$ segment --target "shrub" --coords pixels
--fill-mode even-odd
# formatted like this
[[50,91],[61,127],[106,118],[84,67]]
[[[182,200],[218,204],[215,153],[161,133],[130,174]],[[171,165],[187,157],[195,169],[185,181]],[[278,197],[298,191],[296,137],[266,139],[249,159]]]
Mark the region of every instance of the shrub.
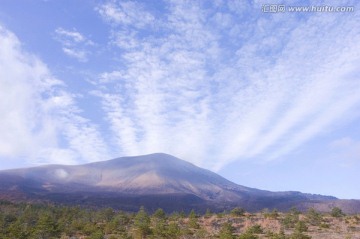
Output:
[[237,238],[242,239],[258,239],[258,236],[255,235],[251,233],[247,232],[242,234]]
[[345,215],[340,208],[336,207],[335,207],[333,208],[332,208],[331,212],[331,216],[334,217],[338,218],[341,217],[345,216]]
[[248,228],[247,231],[248,233],[255,234],[262,234],[263,232],[263,230],[260,225],[256,224],[257,225],[254,225]]
[[285,234],[283,230],[282,230],[278,233],[271,232],[269,231],[266,236],[266,237],[270,239],[286,239],[286,238]]
[[304,221],[298,221],[295,226],[295,231],[300,232],[305,232],[309,229],[308,228],[305,223]]
[[277,209],[274,209],[270,212],[265,212],[264,215],[265,218],[269,218],[276,219],[278,218],[279,214]]
[[230,214],[237,217],[239,216],[243,216],[245,212],[246,211],[242,208],[236,207],[235,208],[231,210]]
[[282,224],[283,224],[285,228],[291,228],[295,227],[296,224],[299,220],[299,216],[300,212],[296,210],[298,209],[292,208],[285,216],[283,220],[282,219]]
[[104,239],[104,234],[99,230],[94,232],[90,235],[89,239]]
[[306,216],[307,220],[310,224],[315,226],[316,224],[316,226],[320,225],[323,219],[320,213],[315,210],[314,208],[310,208],[307,213]]
[[311,239],[311,237],[301,232],[295,231],[294,232],[294,233],[290,235],[290,239]]
[[231,239],[235,238],[234,234],[235,228],[230,224],[232,223],[226,222],[222,225],[219,235],[219,238],[222,239]]

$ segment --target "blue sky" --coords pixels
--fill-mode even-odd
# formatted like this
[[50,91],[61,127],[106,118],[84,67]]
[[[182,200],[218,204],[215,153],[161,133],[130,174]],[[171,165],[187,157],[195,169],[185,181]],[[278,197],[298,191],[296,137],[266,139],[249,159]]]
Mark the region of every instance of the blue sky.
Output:
[[[0,169],[29,166],[52,163],[74,164],[105,160],[121,156],[138,155],[159,152],[168,153],[214,171],[239,184],[273,191],[292,190],[336,196],[342,198],[360,198],[358,182],[360,167],[360,4],[356,1],[247,1],[243,0],[215,1],[51,1],[25,1],[1,0],[0,8]],[[287,6],[353,6],[354,12],[298,12],[268,13],[261,11],[266,4],[281,4]]]

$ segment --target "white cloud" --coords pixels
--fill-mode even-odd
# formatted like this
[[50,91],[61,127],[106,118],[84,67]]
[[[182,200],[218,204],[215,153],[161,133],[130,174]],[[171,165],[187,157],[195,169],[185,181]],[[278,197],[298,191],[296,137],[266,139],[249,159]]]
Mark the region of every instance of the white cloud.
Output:
[[[60,84],[60,82],[52,78],[48,73],[46,67],[37,59],[30,55],[22,54],[18,39],[11,33],[1,26],[0,31],[1,48],[0,61],[0,73],[1,91],[0,110],[2,116],[0,120],[1,134],[0,150],[1,154],[10,157],[32,150],[40,140],[41,142],[43,138],[49,138],[49,143],[54,140],[54,132],[51,126],[51,120],[48,118],[53,106],[49,105],[48,109],[44,109],[41,103],[42,99],[37,91],[46,92]],[[48,122],[43,126],[42,121]],[[49,99],[47,95],[45,102]]]
[[[309,14],[301,18],[294,14],[278,14],[268,15],[255,12],[247,22],[242,6],[235,6],[233,1],[229,6],[219,3],[215,10],[198,2],[181,2],[171,1],[164,16],[155,16],[167,20],[163,22],[157,21],[159,32],[154,31],[150,37],[141,29],[153,20],[135,21],[134,12],[140,12],[145,16],[150,15],[144,6],[132,3],[128,13],[121,3],[110,2],[99,7],[98,12],[107,20],[113,22],[112,35],[121,35],[118,46],[122,48],[120,59],[123,65],[99,76],[99,84],[106,87],[98,95],[102,101],[104,111],[122,154],[140,154],[161,151],[170,153],[209,168],[218,169],[235,160],[254,158],[275,159],[295,150],[309,140],[331,129],[332,125],[341,123],[344,118],[351,117],[353,109],[360,105],[360,85],[358,68],[360,48],[357,43],[360,35],[354,28],[359,15]],[[137,28],[136,33],[128,34],[133,28]],[[254,6],[245,6],[252,11]],[[217,24],[220,19],[225,21]]]
[[96,161],[109,158],[106,146],[96,127],[86,119],[79,115],[80,111],[76,105],[75,97],[67,91],[63,82],[54,78],[46,65],[35,56],[24,51],[18,38],[4,27],[0,26],[0,112],[0,160],[21,160],[25,159],[30,163],[73,163],[81,161]]
[[56,34],[60,41],[65,45],[72,45],[74,41],[75,42],[78,43],[85,42],[86,40],[84,36],[80,33],[76,31],[72,31],[66,30],[62,28],[57,28],[55,31]]
[[87,52],[81,50],[77,50],[69,48],[64,47],[62,48],[64,53],[69,56],[75,58],[81,62],[86,62],[88,60],[87,56]]
[[101,74],[99,78],[101,79],[99,79],[101,83],[106,83],[113,82],[119,80],[121,80],[122,76],[122,73],[119,71],[115,71],[111,72],[106,72]]
[[[80,108],[75,95],[71,94],[62,81],[54,79],[49,70],[38,58],[24,52],[18,39],[4,28],[1,33],[0,78],[1,89],[5,89],[0,106],[2,116],[0,129],[4,132],[0,139],[0,154],[5,158],[12,158],[30,154],[34,162],[58,162],[74,163],[80,161],[91,161],[124,155],[134,155],[158,152],[170,153],[205,167],[217,170],[235,160],[257,159],[274,160],[292,152],[306,143],[356,115],[353,110],[360,106],[360,84],[359,77],[360,34],[356,27],[359,17],[357,12],[350,14],[262,14],[259,6],[247,4],[238,5],[236,1],[206,3],[189,1],[168,1],[160,12],[145,2],[125,1],[110,1],[98,6],[96,10],[106,23],[110,23],[109,42],[98,54],[108,54],[110,64],[98,69],[108,69],[98,74],[98,81],[92,81],[94,89],[84,96],[84,106],[99,100],[100,109],[96,108],[96,114],[88,108]],[[83,62],[88,60],[93,43],[78,31],[59,28],[55,30],[55,39],[60,42],[64,54]],[[93,116],[92,121],[83,116],[88,114]]]
[[124,31],[119,31],[115,33],[114,34],[112,37],[114,40],[113,39],[113,44],[121,48],[128,49],[133,49],[138,47],[139,43],[139,42],[136,38],[136,33],[135,31],[127,30],[129,31],[122,30]]
[[79,32],[75,30],[68,30],[61,28],[57,28],[55,31],[55,40],[56,40],[61,43],[63,52],[68,56],[76,59],[81,62],[85,62],[89,60],[88,59],[89,51],[85,48],[91,46],[95,45],[94,44],[93,42],[85,37]]
[[139,28],[143,28],[152,24],[155,19],[153,15],[143,9],[143,5],[139,2],[131,1],[111,1],[113,2],[108,2],[99,6],[96,10],[99,12],[102,17],[111,23]]

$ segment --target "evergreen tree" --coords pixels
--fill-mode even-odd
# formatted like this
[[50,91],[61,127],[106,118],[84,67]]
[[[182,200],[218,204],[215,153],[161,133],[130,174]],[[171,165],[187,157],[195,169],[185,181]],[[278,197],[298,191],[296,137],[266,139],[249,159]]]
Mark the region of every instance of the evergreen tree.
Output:
[[154,218],[161,219],[166,219],[166,215],[164,211],[162,210],[164,209],[158,208],[153,215]]
[[34,233],[37,237],[42,239],[55,238],[59,236],[60,234],[57,223],[54,217],[48,212],[42,212],[39,217],[39,219],[37,223],[35,228]]
[[152,219],[153,221],[154,227],[153,232],[155,237],[158,238],[166,238],[167,232],[167,227],[166,216],[165,212],[161,209],[157,209],[153,215]]
[[226,222],[224,224],[223,222],[221,229],[219,233],[219,238],[222,239],[233,239],[235,238],[234,234],[235,228],[230,224],[232,223]]
[[0,235],[4,235],[5,233],[5,226],[4,213],[3,215],[2,211],[0,211]]
[[194,229],[198,229],[200,227],[198,223],[198,217],[195,212],[196,211],[192,210],[191,211],[189,215],[189,227]]
[[97,213],[96,212],[97,217],[98,217],[96,221],[100,221],[107,222],[111,221],[115,215],[115,213],[113,209],[111,208],[107,208],[103,209]]
[[308,228],[305,223],[305,222],[300,220],[296,223],[294,232],[291,234],[290,239],[307,239],[312,238],[302,232],[306,232],[308,229]]
[[178,238],[181,234],[181,232],[180,228],[178,224],[174,222],[170,222],[172,223],[169,223],[168,227],[167,234],[169,238],[174,239]]
[[128,226],[130,221],[129,216],[122,212],[120,212],[114,216],[110,222],[106,224],[105,228],[105,232],[108,233],[121,233],[125,232]]
[[11,238],[22,239],[26,239],[30,237],[30,231],[32,231],[28,227],[26,223],[23,223],[19,220],[17,220],[17,221],[11,224],[8,229],[8,233],[10,237]]
[[209,208],[208,208],[205,213],[204,217],[206,218],[210,218],[212,215],[212,214]]
[[149,235],[151,231],[150,228],[150,222],[151,222],[150,218],[145,210],[145,209],[142,205],[135,217],[134,222],[134,227],[136,231],[136,236],[139,238],[144,238],[148,235]]
[[309,229],[308,228],[305,223],[305,222],[300,220],[300,221],[297,222],[295,226],[295,231],[301,232],[305,232]]
[[186,216],[185,212],[182,210],[179,214],[180,218],[185,218]]

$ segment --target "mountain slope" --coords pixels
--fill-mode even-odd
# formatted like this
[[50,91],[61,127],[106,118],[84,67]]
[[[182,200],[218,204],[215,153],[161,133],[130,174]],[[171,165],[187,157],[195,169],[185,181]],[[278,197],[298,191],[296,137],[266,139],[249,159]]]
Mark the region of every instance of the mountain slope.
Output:
[[148,155],[132,157],[124,157],[106,161],[75,166],[55,165],[50,165],[38,167],[0,171],[0,198],[15,200],[43,200],[66,203],[117,207],[130,210],[135,209],[140,205],[145,205],[149,207],[163,207],[169,211],[173,210],[194,208],[203,209],[210,208],[221,209],[239,206],[252,210],[259,210],[265,208],[271,208],[286,209],[296,205],[309,205],[316,202],[318,206],[325,201],[333,200],[337,198],[318,195],[313,195],[296,192],[272,192],[245,187],[235,184],[216,174],[187,162],[166,154],[157,153]]
[[210,171],[197,167],[192,164],[169,155],[159,153],[143,156],[118,158],[112,160],[76,166],[53,165],[31,168],[2,171],[0,175],[16,176],[18,180],[33,181],[38,183],[38,189],[53,192],[81,191],[92,192],[104,191],[135,195],[180,193],[191,194],[207,200],[219,200],[232,201],[241,198],[241,192],[252,193],[261,193],[262,191],[237,185]]

